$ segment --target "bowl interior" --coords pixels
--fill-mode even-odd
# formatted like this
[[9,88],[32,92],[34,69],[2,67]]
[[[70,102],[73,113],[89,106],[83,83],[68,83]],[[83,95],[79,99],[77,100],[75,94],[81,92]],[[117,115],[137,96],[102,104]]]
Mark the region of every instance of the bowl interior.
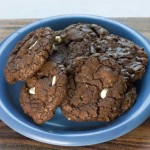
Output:
[[0,66],[0,80],[1,104],[5,107],[7,112],[14,117],[18,119],[21,123],[44,132],[62,133],[66,134],[69,132],[76,134],[78,132],[89,132],[95,130],[102,130],[107,128],[111,128],[112,126],[116,126],[124,121],[137,114],[140,108],[142,112],[142,107],[148,103],[147,100],[148,95],[149,97],[149,88],[150,82],[149,78],[150,72],[150,67],[149,62],[146,71],[143,78],[137,82],[136,82],[138,94],[137,101],[131,109],[115,120],[111,122],[106,123],[104,122],[85,122],[79,123],[71,121],[68,121],[62,114],[60,108],[58,108],[54,117],[50,120],[42,125],[38,125],[34,124],[31,118],[24,114],[19,102],[19,96],[20,90],[23,84],[23,82],[16,83],[12,85],[8,84],[5,80],[4,74],[3,74],[7,59],[8,59],[9,55],[15,46],[17,42],[21,40],[26,34],[37,28],[45,26],[50,26],[53,30],[58,30],[62,29],[71,24],[76,23],[82,22],[83,23],[94,23],[100,25],[109,30],[110,33],[116,34],[128,39],[134,42],[138,45],[145,48],[145,50],[149,56],[150,58],[150,52],[147,45],[146,45],[141,41],[139,37],[132,34],[132,29],[131,31],[119,25],[108,20],[98,19],[90,18],[92,19],[81,17],[68,17],[64,18],[57,18],[52,20],[48,19],[37,24],[25,27],[25,28],[19,30],[11,36],[11,39],[7,40],[8,41],[4,43],[2,50],[1,48],[0,59],[1,59]]

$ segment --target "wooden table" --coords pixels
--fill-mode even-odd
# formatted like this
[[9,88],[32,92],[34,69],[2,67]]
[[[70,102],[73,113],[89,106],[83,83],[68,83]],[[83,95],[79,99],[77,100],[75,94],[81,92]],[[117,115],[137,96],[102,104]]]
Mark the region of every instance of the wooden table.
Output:
[[[86,150],[84,149],[93,150],[91,149],[99,150],[97,149],[106,150],[150,150],[150,118],[137,128],[135,129],[131,132],[121,137],[111,141],[101,144],[94,145],[90,146],[78,147],[66,147],[56,146],[40,143],[25,137],[17,133],[11,129],[1,121],[0,122],[0,150],[46,150],[51,149],[55,150],[60,149],[67,149],[71,150],[78,149]],[[120,18],[113,18],[113,19],[121,22],[137,30],[147,37],[149,40],[150,38],[150,18],[132,18],[128,19],[128,18],[124,19]],[[1,41],[11,33],[13,32],[24,25],[35,21],[35,19],[29,19],[27,20],[0,20],[0,41]]]

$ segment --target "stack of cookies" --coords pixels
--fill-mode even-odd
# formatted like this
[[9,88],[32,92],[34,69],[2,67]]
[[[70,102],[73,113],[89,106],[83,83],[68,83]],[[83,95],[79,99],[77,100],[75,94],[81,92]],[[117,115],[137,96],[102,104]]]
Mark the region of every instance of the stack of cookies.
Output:
[[47,27],[40,28],[26,35],[24,39],[17,44],[10,56],[6,65],[5,72],[6,81],[11,84],[17,81],[25,81],[24,85],[21,90],[20,97],[20,103],[25,113],[32,118],[35,123],[41,124],[47,121],[53,117],[57,108],[60,107],[64,115],[68,120],[77,121],[112,121],[133,106],[137,96],[136,92],[135,81],[141,79],[145,71],[148,60],[147,54],[143,51],[145,50],[132,42],[116,35],[111,34],[105,29],[95,24],[84,24],[80,23],[71,25],[60,31],[53,31],[51,28]]

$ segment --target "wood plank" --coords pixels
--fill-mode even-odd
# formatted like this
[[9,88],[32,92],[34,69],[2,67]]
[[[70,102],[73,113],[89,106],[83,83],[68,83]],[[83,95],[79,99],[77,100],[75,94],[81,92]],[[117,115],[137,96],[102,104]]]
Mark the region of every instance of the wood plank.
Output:
[[[14,32],[18,29],[28,24],[36,21],[40,19],[25,19],[21,20],[15,19],[17,20],[0,20],[0,41],[1,41],[5,38],[10,34]],[[139,18],[141,19],[133,18],[110,18],[112,19],[120,22],[124,24],[129,26],[129,27],[133,28],[144,35],[149,39],[150,39],[150,18]]]

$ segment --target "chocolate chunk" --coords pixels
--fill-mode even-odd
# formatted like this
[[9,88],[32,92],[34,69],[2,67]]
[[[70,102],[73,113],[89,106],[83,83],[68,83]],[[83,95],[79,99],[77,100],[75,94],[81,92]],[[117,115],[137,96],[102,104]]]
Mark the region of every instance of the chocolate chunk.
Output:
[[61,44],[55,43],[53,47],[53,53],[51,56],[50,54],[48,60],[51,60],[57,63],[60,63],[65,64],[65,63],[67,59],[67,49],[66,44],[62,43]]

